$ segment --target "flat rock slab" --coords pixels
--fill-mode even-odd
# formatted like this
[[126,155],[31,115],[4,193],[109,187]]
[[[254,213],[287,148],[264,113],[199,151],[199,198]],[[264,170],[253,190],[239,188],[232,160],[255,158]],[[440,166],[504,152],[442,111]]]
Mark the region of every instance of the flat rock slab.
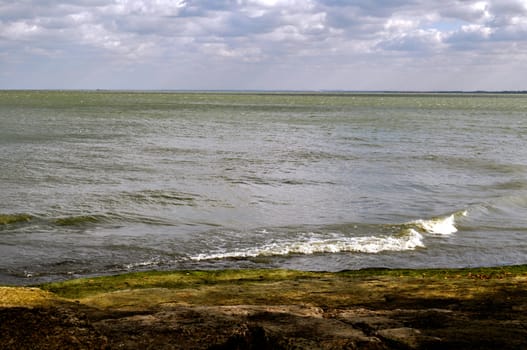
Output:
[[375,271],[351,273],[311,273],[287,271],[185,272],[139,274],[73,281],[33,288],[0,287],[0,349],[311,349],[527,349],[527,268],[517,268],[510,270],[486,270],[477,274],[472,271]]

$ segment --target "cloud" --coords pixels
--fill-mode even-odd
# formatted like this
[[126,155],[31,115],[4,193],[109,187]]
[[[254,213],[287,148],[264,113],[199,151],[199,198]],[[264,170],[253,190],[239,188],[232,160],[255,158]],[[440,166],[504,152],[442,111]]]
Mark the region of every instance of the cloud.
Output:
[[[454,89],[469,87],[484,89],[524,89],[523,83],[509,80],[511,70],[526,71],[522,64],[527,51],[527,1],[513,0],[405,0],[361,0],[355,1],[333,0],[145,0],[0,1],[0,75],[10,79],[0,79],[0,88],[28,87],[107,88],[184,88],[341,89],[398,89],[428,89],[422,82],[427,81],[430,89]],[[481,80],[475,78],[483,65],[488,70],[502,72],[480,86]],[[467,81],[459,82],[459,72],[459,66],[465,72],[472,70],[473,74],[466,74]],[[503,56],[508,56],[508,65],[504,63]]]
[[449,4],[446,4],[439,9],[439,16],[443,18],[447,18],[461,20],[468,23],[478,24],[487,20],[492,17],[489,11],[489,3],[482,1],[453,1]]

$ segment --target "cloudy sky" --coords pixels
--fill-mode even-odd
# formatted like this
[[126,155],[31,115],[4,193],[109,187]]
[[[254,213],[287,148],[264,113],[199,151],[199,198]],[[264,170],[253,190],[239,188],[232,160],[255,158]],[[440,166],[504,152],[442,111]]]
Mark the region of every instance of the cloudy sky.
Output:
[[0,0],[0,88],[105,89],[241,89],[292,90],[527,90],[527,0],[191,0]]

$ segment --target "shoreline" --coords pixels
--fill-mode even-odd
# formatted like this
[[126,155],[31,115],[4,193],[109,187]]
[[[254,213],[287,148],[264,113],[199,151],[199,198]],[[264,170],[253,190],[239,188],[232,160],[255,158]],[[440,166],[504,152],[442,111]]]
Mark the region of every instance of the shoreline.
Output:
[[341,349],[418,349],[449,348],[508,349],[527,348],[527,265],[502,267],[455,269],[369,269],[331,273],[276,270],[152,271],[65,281],[30,287],[0,287],[0,344],[3,349],[43,348],[113,349],[117,348],[134,349],[152,348],[161,349]]

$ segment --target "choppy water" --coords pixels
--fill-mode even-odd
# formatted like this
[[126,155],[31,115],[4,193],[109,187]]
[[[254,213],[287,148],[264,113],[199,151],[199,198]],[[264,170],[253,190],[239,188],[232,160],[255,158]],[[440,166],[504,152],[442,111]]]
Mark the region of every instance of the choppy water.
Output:
[[443,267],[482,266],[527,263],[527,95],[409,94],[313,94],[86,92],[0,91],[0,283],[23,284],[81,276],[147,269],[188,269],[274,267],[330,271],[368,267]]

